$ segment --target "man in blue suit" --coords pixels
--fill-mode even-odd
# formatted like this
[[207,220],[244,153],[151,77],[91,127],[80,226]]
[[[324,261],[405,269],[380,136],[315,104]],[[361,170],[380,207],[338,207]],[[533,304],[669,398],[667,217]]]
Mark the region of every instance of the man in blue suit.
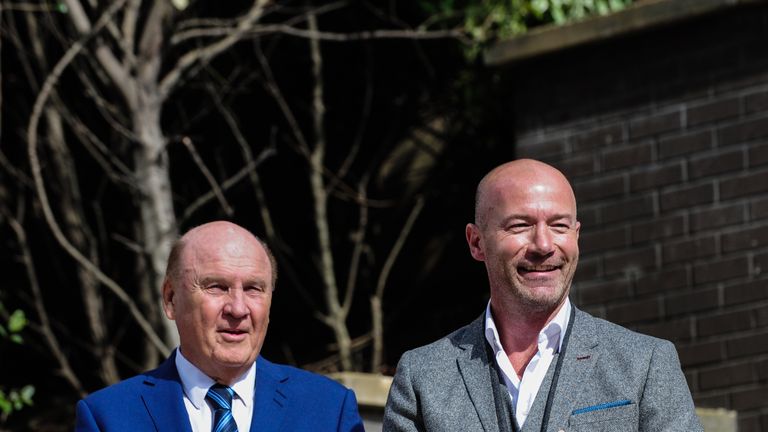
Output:
[[219,221],[206,224],[190,230],[174,246],[170,254],[163,290],[163,305],[166,317],[176,321],[181,345],[160,367],[94,393],[77,403],[76,431],[163,431],[208,432],[261,431],[363,431],[354,392],[329,379],[291,367],[274,364],[259,355],[268,326],[271,301],[277,273],[275,260],[266,245],[247,230],[228,222]]

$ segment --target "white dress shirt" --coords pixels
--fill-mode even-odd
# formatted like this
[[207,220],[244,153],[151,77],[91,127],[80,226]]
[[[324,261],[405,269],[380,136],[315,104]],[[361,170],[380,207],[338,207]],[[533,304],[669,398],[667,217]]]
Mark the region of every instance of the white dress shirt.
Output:
[[528,364],[522,375],[522,379],[519,378],[501,344],[498,331],[493,318],[489,301],[486,311],[485,330],[486,339],[493,350],[496,362],[502,372],[503,379],[514,407],[517,424],[522,427],[526,419],[555,353],[560,351],[562,343],[561,335],[566,329],[570,316],[571,304],[567,297],[563,306],[553,319],[541,330],[538,336],[538,350]]
[[[208,390],[216,382],[201,371],[184,357],[179,348],[174,361],[182,383],[184,395],[184,402],[193,432],[211,432],[213,423],[213,411],[210,405],[205,399]],[[231,387],[235,393],[232,404],[232,413],[239,431],[249,431],[253,409],[256,365],[255,361],[248,371],[239,378]]]

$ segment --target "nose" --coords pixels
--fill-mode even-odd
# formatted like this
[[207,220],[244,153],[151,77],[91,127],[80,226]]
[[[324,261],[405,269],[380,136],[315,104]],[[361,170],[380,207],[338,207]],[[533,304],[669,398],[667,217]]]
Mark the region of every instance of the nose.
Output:
[[244,293],[242,289],[230,289],[228,300],[224,308],[224,313],[234,318],[241,318],[247,315],[248,311],[244,297]]
[[554,250],[554,247],[552,239],[552,234],[547,224],[543,223],[537,224],[533,233],[531,241],[529,245],[528,250],[533,253],[544,256],[551,254]]

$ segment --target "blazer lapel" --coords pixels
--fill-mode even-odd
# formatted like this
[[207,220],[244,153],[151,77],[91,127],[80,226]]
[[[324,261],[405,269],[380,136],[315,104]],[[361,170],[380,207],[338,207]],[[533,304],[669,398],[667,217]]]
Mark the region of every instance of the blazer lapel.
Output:
[[457,359],[457,365],[472,403],[479,417],[484,430],[488,432],[498,432],[498,427],[491,380],[489,374],[489,360],[485,349],[484,324],[484,313],[471,324],[462,341],[459,341],[459,346],[462,350]]
[[146,374],[143,387],[140,395],[148,412],[155,426],[157,432],[191,432],[191,427],[187,411],[183,401],[183,392],[179,376],[175,366],[175,351],[160,367]]
[[582,390],[584,383],[588,382],[599,353],[597,349],[599,343],[592,318],[580,310],[576,309],[572,331],[562,367],[551,410],[548,429],[552,431],[560,430],[566,423],[578,399],[583,394]]
[[289,395],[285,386],[289,377],[273,364],[259,356],[256,363],[256,381],[254,391],[254,405],[250,431],[268,432],[278,431],[286,413],[289,401]]

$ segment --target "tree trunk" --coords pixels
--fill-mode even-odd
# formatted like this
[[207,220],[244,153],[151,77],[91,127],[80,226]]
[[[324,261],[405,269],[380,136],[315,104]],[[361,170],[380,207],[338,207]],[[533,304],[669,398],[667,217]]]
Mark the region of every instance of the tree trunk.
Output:
[[178,335],[174,323],[164,318],[161,307],[161,291],[167,260],[173,243],[177,236],[177,227],[172,201],[172,193],[166,142],[161,129],[161,103],[152,91],[141,89],[136,110],[132,111],[133,129],[139,142],[134,151],[135,173],[140,195],[139,204],[141,219],[141,229],[146,267],[146,283],[140,293],[140,301],[158,329],[162,328],[167,343],[171,346],[179,345]]

